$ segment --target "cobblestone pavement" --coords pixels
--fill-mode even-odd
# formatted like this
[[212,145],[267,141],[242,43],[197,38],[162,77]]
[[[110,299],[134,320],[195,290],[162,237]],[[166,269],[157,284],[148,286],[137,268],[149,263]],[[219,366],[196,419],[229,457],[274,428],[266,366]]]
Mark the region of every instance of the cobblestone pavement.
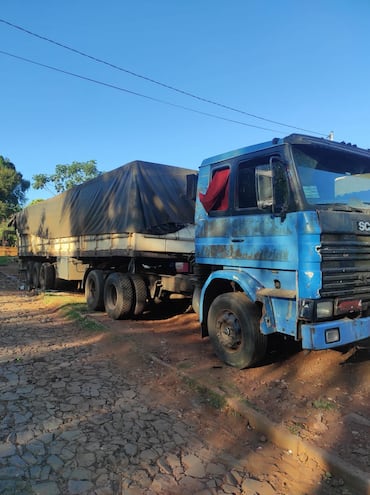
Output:
[[[192,494],[196,495],[239,494],[250,495],[352,493],[341,486],[326,491],[325,486],[317,484],[316,490],[305,487],[297,474],[297,467],[286,453],[273,448],[262,438],[257,439],[257,443],[250,442],[242,456],[231,449],[217,449],[200,435],[196,425],[184,421],[174,409],[151,401],[151,397],[143,393],[132,373],[124,373],[97,351],[99,344],[96,337],[72,324],[63,322],[57,314],[53,315],[29,307],[31,297],[25,293],[12,291],[14,280],[5,277],[0,272],[0,309],[0,495],[61,495],[65,494],[118,495]],[[7,310],[8,303],[20,302],[17,313]]]

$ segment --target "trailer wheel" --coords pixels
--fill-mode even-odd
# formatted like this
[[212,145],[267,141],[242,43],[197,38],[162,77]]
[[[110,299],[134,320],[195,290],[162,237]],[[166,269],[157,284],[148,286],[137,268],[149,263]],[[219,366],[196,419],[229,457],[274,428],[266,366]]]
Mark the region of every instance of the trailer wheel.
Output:
[[54,266],[50,263],[46,262],[41,264],[39,275],[39,279],[40,287],[43,290],[50,290],[55,288],[55,271]]
[[27,261],[26,266],[26,280],[28,288],[31,289],[33,288],[33,264],[35,264],[31,261]]
[[32,287],[36,289],[39,288],[40,288],[40,275],[41,263],[39,262],[34,262],[32,268]]
[[132,314],[134,303],[134,293],[133,284],[129,276],[130,275],[114,272],[107,277],[104,288],[104,297],[105,309],[109,317],[116,320],[125,318]]
[[104,273],[100,270],[91,270],[88,274],[85,283],[85,297],[88,308],[93,311],[100,311],[104,310]]
[[142,276],[138,274],[130,274],[130,278],[132,282],[134,291],[134,300],[133,315],[138,316],[142,314],[147,304],[148,292],[147,286]]
[[243,292],[233,292],[219,295],[211,304],[208,316],[208,330],[210,339],[216,354],[219,358],[227,364],[242,369],[251,366],[262,359],[265,355],[267,343],[267,337],[260,332],[259,327],[260,312],[257,305],[251,302]]

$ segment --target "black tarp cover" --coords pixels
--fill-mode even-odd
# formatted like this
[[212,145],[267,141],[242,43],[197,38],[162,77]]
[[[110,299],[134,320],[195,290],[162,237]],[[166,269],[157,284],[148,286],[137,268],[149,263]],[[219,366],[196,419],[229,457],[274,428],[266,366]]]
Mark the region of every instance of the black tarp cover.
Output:
[[171,166],[140,161],[134,161],[86,182],[52,198],[28,207],[16,215],[15,225],[20,234],[31,234],[48,239],[84,235],[94,235],[114,233],[142,233],[160,235],[175,232],[186,225],[194,223],[194,202],[186,197],[186,175],[197,173],[193,170]]

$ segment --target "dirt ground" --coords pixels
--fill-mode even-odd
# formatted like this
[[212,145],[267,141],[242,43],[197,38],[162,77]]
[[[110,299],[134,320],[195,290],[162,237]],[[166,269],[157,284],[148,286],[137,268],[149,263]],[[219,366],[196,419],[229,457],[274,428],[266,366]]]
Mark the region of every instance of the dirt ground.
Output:
[[[216,446],[227,442],[233,445],[236,453],[243,448],[242,436],[247,426],[239,416],[223,410],[218,396],[206,393],[194,384],[201,383],[220,394],[245,399],[250,406],[263,413],[272,421],[283,426],[291,433],[334,454],[370,476],[370,344],[367,340],[357,347],[307,353],[282,340],[271,348],[264,363],[251,369],[238,370],[225,365],[215,357],[209,339],[201,339],[197,316],[188,310],[188,305],[174,301],[166,306],[158,306],[137,320],[112,321],[103,313],[89,313],[83,317],[102,323],[109,330],[96,334],[101,350],[107,357],[122,365],[128,373],[135,375],[143,390],[164,403],[173,405],[181,416],[188,417],[197,424]],[[15,263],[5,267],[1,265],[0,271],[11,277],[17,277],[18,268]],[[40,299],[35,293],[28,293],[23,296],[40,306]],[[14,311],[19,310],[19,301],[14,299]],[[216,436],[211,425],[219,424]],[[258,441],[263,443],[265,439],[259,436]],[[183,375],[190,379],[184,380]]]
[[[93,317],[115,331],[114,342],[109,341],[107,351],[113,359],[119,359],[128,343],[141,352],[144,360],[151,355],[200,383],[223,395],[245,399],[250,406],[263,413],[275,423],[285,426],[290,432],[315,445],[333,453],[342,459],[370,474],[370,348],[363,347],[305,353],[293,346],[283,352],[271,350],[264,364],[251,369],[237,370],[221,363],[215,355],[208,339],[201,339],[199,325],[195,313],[184,313],[153,321],[153,314],[136,321],[110,321],[103,312]],[[174,374],[164,370],[160,379],[160,393],[171,399],[176,396],[178,401],[184,384]],[[142,363],[133,362],[132,366],[153,391],[158,391],[158,382],[150,380],[150,372],[155,366],[155,360],[151,359],[143,369]],[[193,406],[185,394],[181,407],[185,410],[191,410]]]

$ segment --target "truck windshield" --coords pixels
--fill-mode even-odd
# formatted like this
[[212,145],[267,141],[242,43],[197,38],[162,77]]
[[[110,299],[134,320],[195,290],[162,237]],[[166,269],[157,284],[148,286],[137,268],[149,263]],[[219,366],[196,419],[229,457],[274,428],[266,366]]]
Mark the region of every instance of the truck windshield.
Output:
[[315,147],[307,145],[293,145],[292,149],[295,163],[305,198],[308,203],[314,205],[345,205],[356,208],[370,208],[370,158],[361,153],[349,152],[338,150],[333,150],[323,147]]

